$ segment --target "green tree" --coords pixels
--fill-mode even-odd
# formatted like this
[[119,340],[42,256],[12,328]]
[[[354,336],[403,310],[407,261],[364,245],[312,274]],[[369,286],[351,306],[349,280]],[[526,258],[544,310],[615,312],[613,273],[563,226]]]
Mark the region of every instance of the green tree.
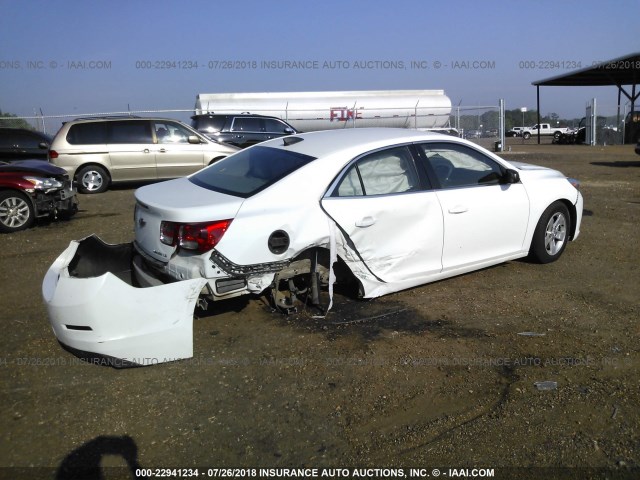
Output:
[[18,128],[22,128],[31,130],[35,130],[25,119],[19,118],[15,115],[10,113],[5,113],[0,110],[0,127]]
[[529,110],[523,114],[519,109],[514,109],[512,110],[505,110],[505,125],[506,131],[514,127],[531,126],[537,123],[537,110]]

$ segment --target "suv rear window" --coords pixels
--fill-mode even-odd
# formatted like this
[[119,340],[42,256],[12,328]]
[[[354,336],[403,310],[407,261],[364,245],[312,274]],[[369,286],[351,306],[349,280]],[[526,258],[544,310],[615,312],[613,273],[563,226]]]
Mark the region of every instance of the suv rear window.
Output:
[[117,121],[99,122],[79,123],[71,126],[67,135],[67,142],[74,145],[84,145],[114,143],[124,144],[153,143],[149,121],[144,120],[134,121]]
[[192,119],[192,127],[201,132],[212,133],[220,132],[223,128],[226,122],[226,116],[214,116],[210,117],[206,116],[197,116]]
[[91,144],[107,144],[107,131],[105,122],[92,122],[90,123],[81,123],[72,125],[69,130],[66,138],[68,143],[76,145]]
[[203,188],[245,198],[249,197],[264,189],[315,159],[315,157],[275,148],[256,146],[237,153],[219,161],[189,177],[191,182]]

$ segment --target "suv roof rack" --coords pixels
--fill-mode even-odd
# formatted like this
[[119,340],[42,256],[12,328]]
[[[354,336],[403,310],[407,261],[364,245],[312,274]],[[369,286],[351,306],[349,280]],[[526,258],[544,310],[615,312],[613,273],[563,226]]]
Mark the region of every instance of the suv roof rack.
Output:
[[142,117],[135,115],[105,115],[101,116],[95,116],[79,117],[74,119],[74,121],[87,120],[111,119],[119,119],[138,118],[142,118]]

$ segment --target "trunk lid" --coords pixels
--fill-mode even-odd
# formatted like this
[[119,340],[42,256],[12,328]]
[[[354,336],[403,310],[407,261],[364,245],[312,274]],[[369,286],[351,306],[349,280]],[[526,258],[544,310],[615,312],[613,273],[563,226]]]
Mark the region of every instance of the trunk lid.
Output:
[[200,187],[192,183],[186,177],[175,180],[150,185],[140,188],[135,192],[136,202],[134,222],[136,245],[149,256],[163,263],[167,263],[175,251],[177,247],[162,243],[160,239],[160,227],[162,221],[167,221],[181,223],[197,223],[231,219],[235,217],[245,199],[217,192]]

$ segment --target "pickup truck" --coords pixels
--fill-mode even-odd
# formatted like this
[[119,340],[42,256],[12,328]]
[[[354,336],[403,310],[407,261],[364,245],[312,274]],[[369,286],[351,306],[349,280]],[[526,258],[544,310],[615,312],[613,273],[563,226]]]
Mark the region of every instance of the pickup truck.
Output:
[[[553,135],[556,140],[564,133],[569,133],[570,129],[566,127],[553,127],[548,123],[543,123],[539,125],[540,129],[540,135]],[[533,135],[537,135],[538,131],[538,126],[537,124],[532,127],[526,127],[522,132],[522,138],[527,139]]]

